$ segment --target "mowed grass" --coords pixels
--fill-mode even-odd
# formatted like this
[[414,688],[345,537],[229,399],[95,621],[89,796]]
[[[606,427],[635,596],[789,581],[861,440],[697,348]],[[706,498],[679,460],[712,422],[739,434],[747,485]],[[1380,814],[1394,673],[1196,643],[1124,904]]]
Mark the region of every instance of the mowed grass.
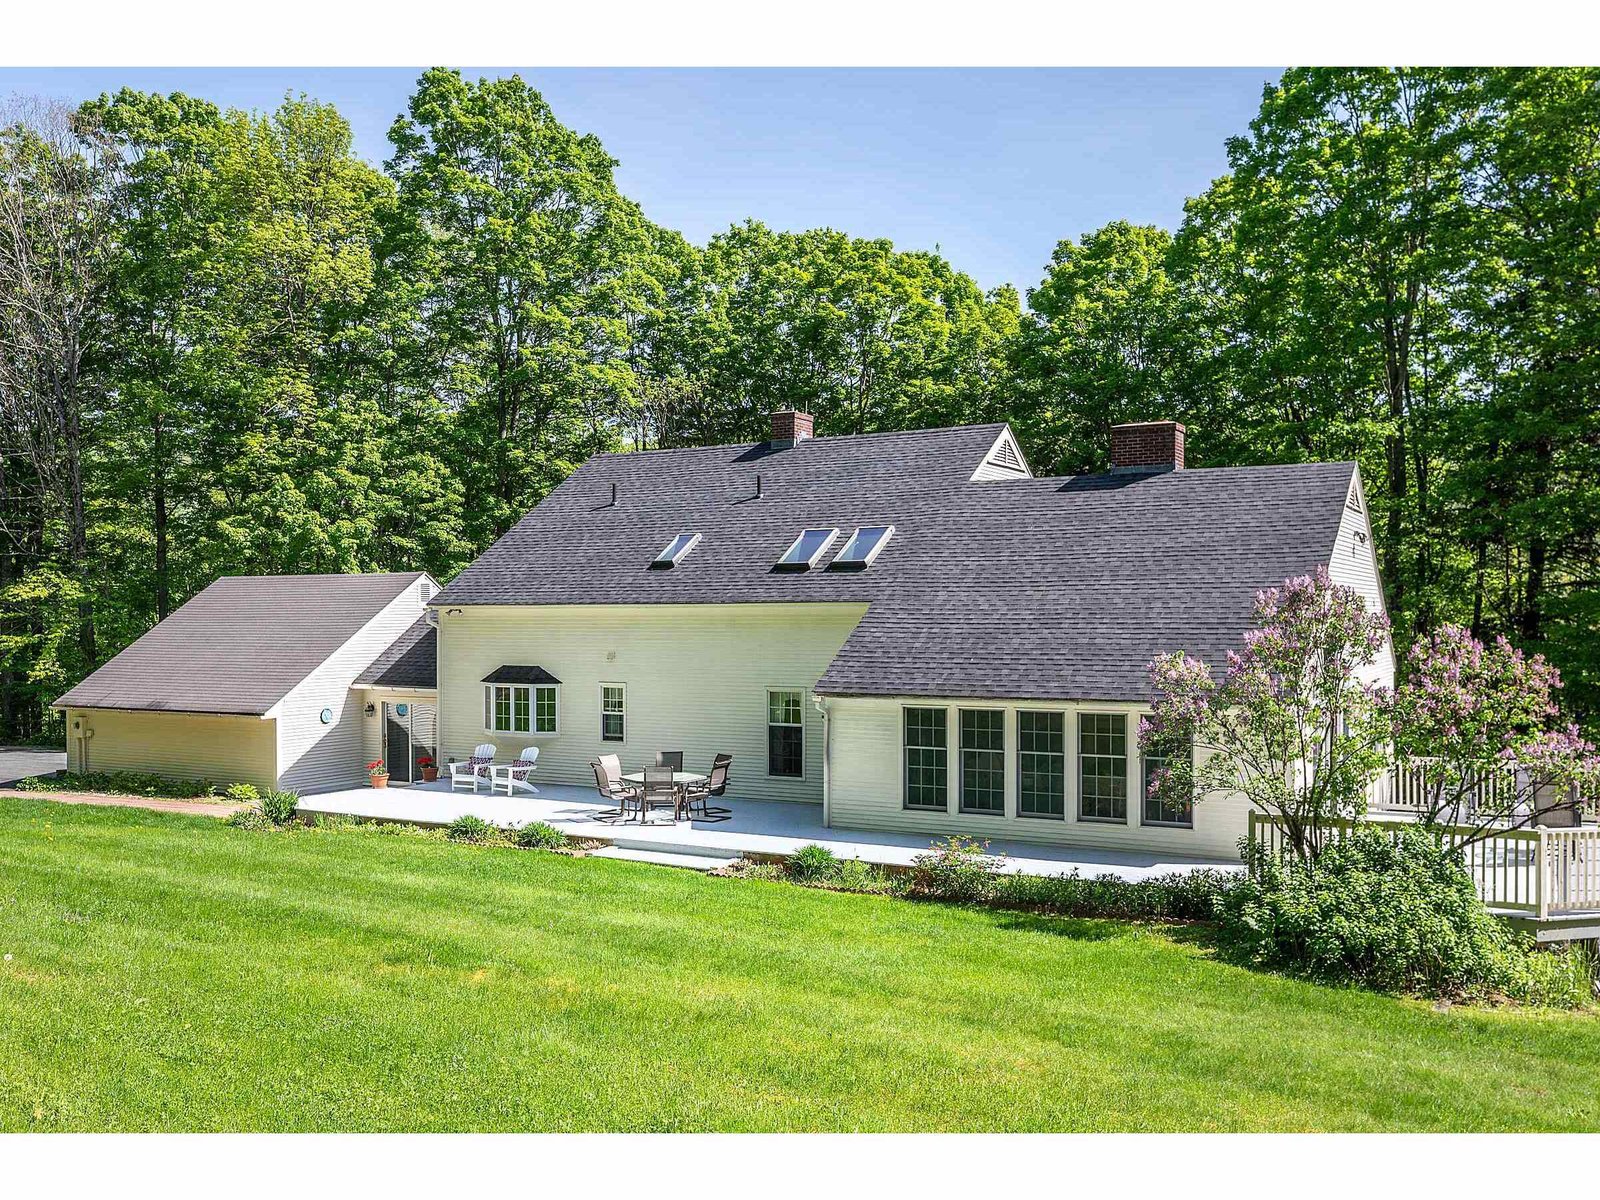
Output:
[[246,833],[209,819],[0,799],[0,1016],[0,1128],[8,1130],[1487,1130],[1600,1128],[1600,1020],[1591,1015],[1455,1010],[1299,983],[1222,964],[1186,931],[1029,917],[704,877],[679,870],[354,832]]

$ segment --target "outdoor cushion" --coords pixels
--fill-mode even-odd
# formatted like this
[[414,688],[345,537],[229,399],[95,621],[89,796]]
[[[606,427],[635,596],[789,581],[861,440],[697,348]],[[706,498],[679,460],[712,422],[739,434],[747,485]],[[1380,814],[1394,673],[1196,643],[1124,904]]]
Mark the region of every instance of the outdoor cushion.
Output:
[[520,780],[526,779],[528,773],[535,765],[534,761],[519,758],[510,764],[512,778]]

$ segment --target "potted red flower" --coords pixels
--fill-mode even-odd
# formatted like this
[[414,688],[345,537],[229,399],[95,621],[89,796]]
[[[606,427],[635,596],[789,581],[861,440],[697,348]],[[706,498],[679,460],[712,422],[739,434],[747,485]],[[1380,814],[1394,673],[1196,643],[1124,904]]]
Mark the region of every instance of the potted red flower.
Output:
[[416,759],[417,766],[421,769],[423,782],[435,782],[438,776],[438,772],[434,758],[424,754]]
[[386,788],[389,780],[389,774],[384,760],[376,760],[368,763],[366,767],[371,785],[376,788]]

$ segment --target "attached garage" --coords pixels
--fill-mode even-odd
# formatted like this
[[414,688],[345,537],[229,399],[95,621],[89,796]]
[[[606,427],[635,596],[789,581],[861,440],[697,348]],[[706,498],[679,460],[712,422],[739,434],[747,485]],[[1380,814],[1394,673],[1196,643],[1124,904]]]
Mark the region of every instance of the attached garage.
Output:
[[68,708],[66,714],[68,734],[68,771],[138,771],[185,779],[207,780],[219,783],[247,782],[262,788],[277,784],[277,720],[258,716]]
[[366,700],[356,683],[399,644],[415,647],[427,604],[439,587],[427,574],[398,574],[228,577],[220,579],[55,702],[66,715],[68,771],[139,771],[221,784],[243,782],[307,793],[356,785],[365,780]]

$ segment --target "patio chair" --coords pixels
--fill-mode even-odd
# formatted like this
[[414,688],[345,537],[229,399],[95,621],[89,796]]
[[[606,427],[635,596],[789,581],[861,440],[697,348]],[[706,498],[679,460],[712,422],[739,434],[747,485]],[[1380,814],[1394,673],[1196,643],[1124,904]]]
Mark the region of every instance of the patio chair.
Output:
[[495,793],[497,788],[503,785],[507,796],[513,795],[518,787],[536,795],[538,790],[529,780],[529,776],[535,767],[540,751],[536,745],[524,748],[511,764],[493,767],[491,771],[491,794]]
[[669,766],[647,766],[644,770],[644,786],[642,800],[641,820],[647,818],[651,808],[661,806],[671,806],[676,821],[680,802],[674,769]]
[[732,759],[732,755],[716,754],[707,782],[698,785],[690,784],[686,799],[686,807],[691,814],[698,810],[704,819],[711,821],[728,820],[731,816],[731,810],[725,807],[713,806],[708,803],[712,797],[721,797],[725,795]]
[[493,744],[486,743],[476,746],[471,757],[463,762],[455,762],[449,764],[452,791],[457,790],[465,780],[476,793],[479,778],[490,779],[490,770],[498,748]]
[[669,767],[675,771],[682,771],[684,767],[684,753],[680,751],[656,751],[656,767]]
[[612,770],[618,763],[616,755],[605,755],[590,764],[594,773],[597,790],[606,801],[616,804],[616,809],[602,812],[599,819],[612,821],[626,818],[630,804],[640,809],[642,818],[642,791],[622,781],[619,772],[613,775]]

